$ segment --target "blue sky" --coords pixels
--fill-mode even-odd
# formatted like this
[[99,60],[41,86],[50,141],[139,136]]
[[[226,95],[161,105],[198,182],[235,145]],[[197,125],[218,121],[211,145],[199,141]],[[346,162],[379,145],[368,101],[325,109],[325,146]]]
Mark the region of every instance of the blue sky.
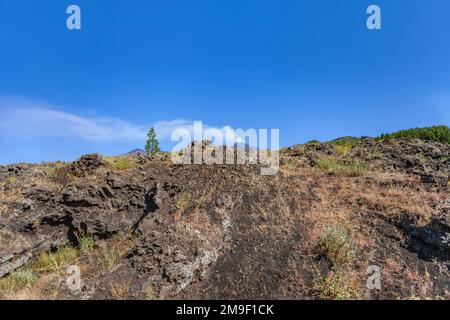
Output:
[[[371,0],[319,0],[311,1],[289,0],[215,0],[173,1],[0,0],[0,163],[35,162],[46,160],[71,160],[85,153],[120,154],[145,144],[145,131],[152,125],[156,126],[164,149],[170,149],[173,144],[168,137],[171,129],[199,119],[208,127],[257,128],[280,128],[280,145],[286,146],[314,139],[326,140],[345,135],[369,136],[411,127],[450,123],[450,0]],[[370,32],[366,27],[366,8],[371,4],[380,5],[382,12],[382,30]],[[81,7],[82,30],[69,31],[66,27],[66,9],[72,3]]]

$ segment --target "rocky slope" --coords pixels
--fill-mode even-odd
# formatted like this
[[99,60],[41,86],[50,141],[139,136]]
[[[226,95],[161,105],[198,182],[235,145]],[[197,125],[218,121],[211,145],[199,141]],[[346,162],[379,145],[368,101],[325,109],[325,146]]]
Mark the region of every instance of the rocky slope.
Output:
[[[7,299],[309,299],[450,299],[450,200],[449,189],[450,145],[415,140],[398,139],[386,141],[364,140],[351,148],[321,143],[294,146],[281,151],[281,169],[276,176],[261,176],[257,165],[174,165],[166,154],[152,160],[139,154],[109,159],[89,154],[74,163],[19,164],[0,167],[0,298]],[[371,290],[366,287],[368,266],[378,266],[381,271],[381,290]],[[69,288],[66,282],[67,266],[76,265],[81,269],[81,288]]]

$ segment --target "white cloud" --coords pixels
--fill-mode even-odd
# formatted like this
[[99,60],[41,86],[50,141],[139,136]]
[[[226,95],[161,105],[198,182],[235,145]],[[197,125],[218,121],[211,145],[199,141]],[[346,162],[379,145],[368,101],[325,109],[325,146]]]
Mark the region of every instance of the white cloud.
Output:
[[[159,137],[163,139],[170,139],[172,132],[178,129],[184,129],[190,132],[193,139],[194,137],[194,121],[181,119],[169,121],[162,121],[156,122],[153,126],[158,134]],[[234,130],[230,126],[216,127],[203,123],[202,122],[202,127],[205,135],[205,130],[216,130],[220,132],[224,136],[224,140],[231,141],[235,141],[239,143],[245,141],[240,137],[235,135]],[[210,137],[205,136],[204,139],[208,139]]]
[[13,136],[53,137],[68,138],[76,138],[94,141],[135,140],[140,140],[145,139],[145,131],[143,127],[136,126],[117,118],[101,117],[93,118],[79,116],[71,113],[60,111],[55,107],[44,102],[18,97],[0,97],[0,132],[2,135]]
[[[86,117],[63,111],[52,105],[45,102],[20,97],[0,96],[0,135],[11,137],[36,137],[59,138],[71,138],[101,142],[124,141],[137,141],[141,142],[145,141],[148,128],[141,125],[133,124],[118,118],[106,117]],[[183,128],[193,132],[193,121],[182,119],[158,121],[152,125],[155,129],[160,140],[169,140],[173,131],[177,129]],[[223,133],[230,132],[231,127],[227,126],[221,127],[214,127],[203,123],[204,130],[209,129],[217,129]],[[234,136],[228,136],[229,139],[234,139]],[[238,137],[236,142],[242,142]]]
[[152,125],[157,133],[159,138],[162,139],[170,139],[172,132],[176,130],[177,129],[185,129],[189,131],[189,132],[193,132],[193,121],[181,119],[175,119],[177,120],[166,121],[168,120],[159,121],[155,123]]

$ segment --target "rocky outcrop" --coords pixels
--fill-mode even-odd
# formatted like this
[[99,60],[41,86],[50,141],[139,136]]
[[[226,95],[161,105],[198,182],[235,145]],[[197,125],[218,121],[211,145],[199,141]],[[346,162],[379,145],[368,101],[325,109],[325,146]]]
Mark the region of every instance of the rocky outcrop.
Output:
[[361,157],[366,159],[371,162],[374,167],[380,167],[389,171],[404,172],[418,176],[424,184],[442,189],[447,189],[449,184],[450,164],[450,145],[429,141],[405,139],[397,139],[385,141],[364,141],[358,149],[357,147],[352,155],[356,157]]
[[85,155],[80,158],[79,160],[74,162],[71,166],[71,172],[74,176],[79,177],[83,177],[94,173],[96,169],[103,165],[104,163],[100,155],[98,154],[88,154],[90,155]]
[[137,224],[142,218],[142,217],[155,209],[153,188],[147,189],[132,179],[121,177],[109,171],[106,178],[106,183],[102,185],[70,185],[63,191],[60,202],[66,212],[71,218],[71,226],[78,232],[85,234],[90,234],[100,237],[105,237],[123,230],[129,230]]

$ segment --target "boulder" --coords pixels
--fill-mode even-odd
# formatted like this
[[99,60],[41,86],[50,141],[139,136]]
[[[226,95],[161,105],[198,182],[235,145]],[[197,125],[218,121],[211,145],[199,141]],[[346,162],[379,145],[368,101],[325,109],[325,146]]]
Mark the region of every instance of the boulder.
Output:
[[79,177],[83,177],[91,174],[95,172],[97,168],[98,168],[104,164],[104,162],[101,157],[100,155],[95,153],[96,154],[90,154],[82,156],[79,160],[74,162],[71,166],[71,172],[74,176]]

